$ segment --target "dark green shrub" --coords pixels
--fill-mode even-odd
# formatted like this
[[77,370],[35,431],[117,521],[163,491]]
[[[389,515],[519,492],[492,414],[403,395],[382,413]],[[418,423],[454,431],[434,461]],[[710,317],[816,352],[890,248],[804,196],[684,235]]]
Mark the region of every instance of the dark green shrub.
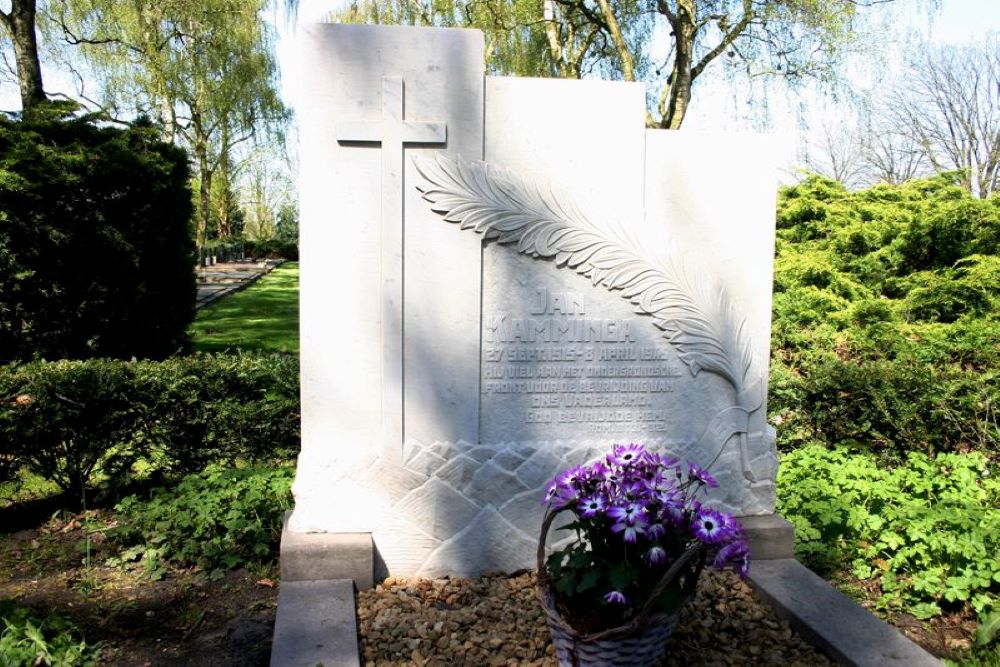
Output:
[[69,490],[80,492],[102,478],[118,483],[135,473],[134,464],[143,460],[144,475],[199,471],[208,463],[289,458],[298,449],[299,425],[298,362],[294,357],[238,355],[200,355],[167,359],[162,362],[105,360],[37,362],[0,368],[0,442],[15,465],[23,465]]
[[275,558],[284,512],[292,506],[291,486],[295,471],[290,467],[280,468],[215,469],[186,477],[174,488],[158,488],[146,499],[131,495],[116,506],[120,528],[110,536],[122,546],[137,545],[146,550],[155,550],[158,556],[182,565],[197,565],[209,571],[222,571],[250,562],[269,562]]
[[0,361],[38,358],[135,357],[163,357],[183,346],[187,326],[193,318],[195,279],[192,271],[194,246],[190,234],[191,200],[186,154],[180,149],[159,140],[155,129],[141,123],[127,129],[101,127],[83,119],[15,121],[0,117]]
[[291,261],[298,261],[299,255],[297,242],[291,240],[273,239],[267,240],[244,240],[244,251],[246,256],[258,259],[285,259]]
[[151,445],[162,468],[171,472],[197,472],[210,463],[231,462],[237,459],[258,460],[290,457],[297,451],[299,442],[298,358],[288,356],[224,355],[220,354],[171,358],[162,362],[137,365],[136,395],[142,396],[150,415]]
[[[982,285],[963,279],[959,272],[951,270],[943,270],[939,272],[924,271],[907,277],[907,290],[902,307],[907,317],[912,320],[937,321],[947,323],[953,322],[963,315],[978,315],[987,314],[992,306],[992,294],[1000,290],[1000,284]],[[1000,271],[996,277],[1000,281]]]
[[141,450],[137,447],[145,421],[141,405],[133,399],[134,373],[132,365],[119,361],[97,359],[85,361],[64,361],[29,364],[17,367],[0,368],[0,394],[4,403],[0,409],[0,438],[7,441],[18,461],[65,490],[83,494],[97,467],[110,476],[120,477],[136,460]]

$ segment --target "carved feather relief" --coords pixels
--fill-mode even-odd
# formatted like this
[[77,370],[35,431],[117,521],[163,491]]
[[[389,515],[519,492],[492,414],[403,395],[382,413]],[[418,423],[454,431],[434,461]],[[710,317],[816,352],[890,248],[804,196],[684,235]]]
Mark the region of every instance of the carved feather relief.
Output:
[[[638,313],[650,316],[693,375],[706,370],[730,382],[741,405],[753,400],[750,376],[752,356],[745,323],[726,291],[700,275],[697,279],[673,266],[654,266],[628,241],[612,238],[594,225],[568,199],[497,166],[437,154],[433,159],[415,159],[415,166],[427,182],[418,187],[435,212],[442,214],[444,219],[504,244],[516,244],[519,252],[535,257],[553,260],[558,266],[569,268],[629,300]],[[749,410],[756,409],[757,405],[744,405]]]

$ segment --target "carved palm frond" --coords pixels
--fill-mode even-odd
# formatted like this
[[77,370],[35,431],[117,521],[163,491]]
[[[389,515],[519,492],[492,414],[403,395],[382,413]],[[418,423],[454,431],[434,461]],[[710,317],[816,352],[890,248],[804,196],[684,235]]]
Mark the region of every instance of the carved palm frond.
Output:
[[571,202],[500,167],[437,154],[436,158],[413,161],[427,183],[417,186],[433,209],[447,221],[475,231],[504,244],[516,243],[519,252],[538,258],[552,259],[558,266],[569,268],[629,300],[640,314],[650,315],[694,376],[704,369],[725,378],[739,395],[747,385],[751,359],[745,319],[741,319],[727,292],[707,277],[691,278],[689,273],[672,266],[654,267],[636,248],[603,232],[592,224]]

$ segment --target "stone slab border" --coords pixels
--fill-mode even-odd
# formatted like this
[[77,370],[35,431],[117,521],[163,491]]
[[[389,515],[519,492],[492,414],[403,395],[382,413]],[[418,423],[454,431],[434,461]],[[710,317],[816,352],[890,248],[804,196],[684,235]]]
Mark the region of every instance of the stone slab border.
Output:
[[314,581],[281,581],[270,663],[271,667],[315,667],[319,665],[343,667],[360,667],[356,618],[356,606],[353,582],[348,579]]
[[895,665],[910,667],[938,666],[942,664],[939,660],[889,625],[836,589],[796,560],[782,559],[755,561],[750,570],[750,581],[757,593],[807,641],[840,664],[852,667],[879,667]]

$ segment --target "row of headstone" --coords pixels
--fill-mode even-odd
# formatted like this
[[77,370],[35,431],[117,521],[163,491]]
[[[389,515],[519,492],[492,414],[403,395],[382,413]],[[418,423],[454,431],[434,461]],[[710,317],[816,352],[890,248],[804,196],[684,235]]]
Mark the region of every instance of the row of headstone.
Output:
[[203,267],[213,266],[219,262],[233,262],[244,258],[244,247],[242,243],[224,244],[210,247],[204,246],[198,246],[197,251],[198,256],[197,265]]
[[708,467],[722,483],[709,501],[742,517],[774,513],[776,462],[774,432],[766,422],[776,164],[770,144],[761,136],[646,130],[644,87],[634,83],[484,77],[483,36],[476,30],[324,25],[301,29],[299,119],[301,143],[301,328],[302,438],[290,531],[371,533],[385,574],[432,576],[533,567],[545,483],[560,470],[590,460],[618,442],[639,442]]

